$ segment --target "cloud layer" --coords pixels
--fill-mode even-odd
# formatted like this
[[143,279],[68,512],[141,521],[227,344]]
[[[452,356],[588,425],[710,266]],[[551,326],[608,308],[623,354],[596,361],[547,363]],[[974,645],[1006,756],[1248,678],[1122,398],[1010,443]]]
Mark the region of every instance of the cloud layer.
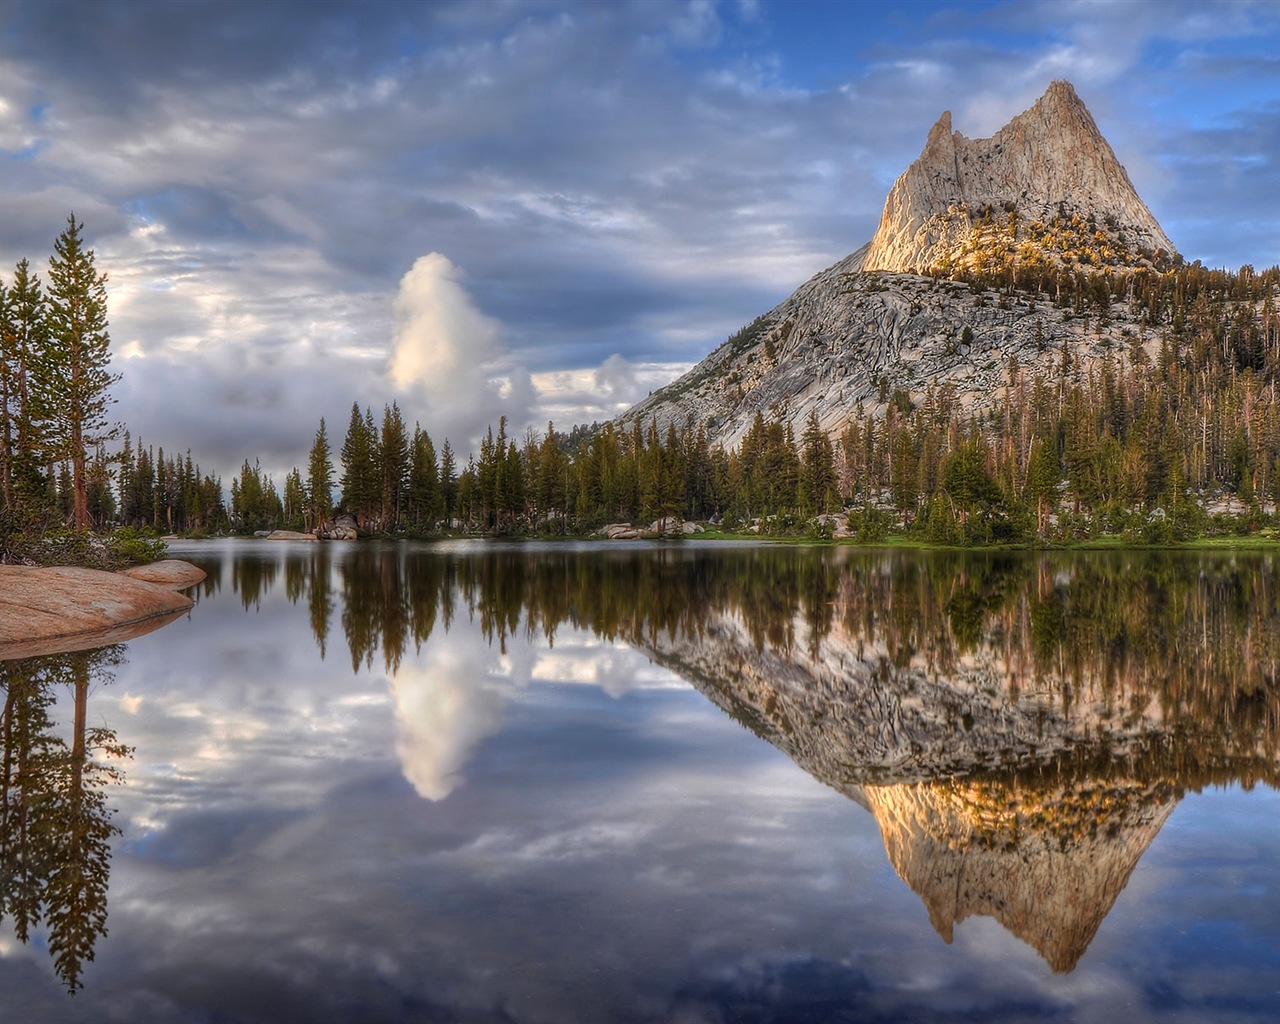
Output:
[[[1213,265],[1269,265],[1280,259],[1280,117],[1280,11],[1266,3],[1074,3],[849,5],[659,0],[639,4],[499,3],[239,5],[19,2],[5,6],[0,44],[0,275],[22,255],[40,263],[70,209],[83,219],[109,283],[121,416],[148,440],[186,448],[219,469],[256,454],[276,472],[302,460],[320,414],[339,424],[353,400],[376,408],[401,394],[395,381],[419,375],[401,406],[437,437],[509,414],[515,429],[598,419],[690,363],[871,235],[891,181],[919,151],[928,128],[945,108],[966,135],[986,135],[1037,97],[1053,77],[1072,79],[1158,219],[1186,255]],[[423,375],[457,344],[480,356],[440,379],[472,389],[473,415],[453,415]],[[429,303],[461,333],[415,334]],[[632,381],[605,390],[626,366]]]

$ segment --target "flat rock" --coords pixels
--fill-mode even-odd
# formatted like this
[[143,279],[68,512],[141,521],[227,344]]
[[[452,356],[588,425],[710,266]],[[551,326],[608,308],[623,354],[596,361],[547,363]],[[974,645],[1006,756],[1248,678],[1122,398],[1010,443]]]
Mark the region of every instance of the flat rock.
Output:
[[137,636],[158,628],[192,607],[193,601],[176,590],[118,573],[75,567],[0,566],[0,660],[87,649]]
[[313,533],[306,533],[289,530],[275,530],[266,535],[266,539],[271,540],[291,540],[314,541],[318,539],[317,535]]
[[121,575],[171,589],[184,590],[201,582],[207,577],[205,571],[186,561],[175,559],[166,559],[145,565],[133,567],[119,571]]

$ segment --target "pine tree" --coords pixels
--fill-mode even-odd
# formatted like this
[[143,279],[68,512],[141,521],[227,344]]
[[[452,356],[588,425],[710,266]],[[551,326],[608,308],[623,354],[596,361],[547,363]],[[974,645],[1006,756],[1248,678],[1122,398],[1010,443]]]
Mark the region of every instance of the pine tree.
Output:
[[440,486],[443,509],[443,514],[447,526],[455,516],[458,484],[457,477],[455,456],[448,438],[443,441],[440,460]]
[[305,526],[306,506],[306,491],[300,471],[294,466],[287,475],[285,481],[283,501],[283,523],[286,529],[297,529]]
[[409,451],[405,425],[397,403],[393,403],[389,406],[385,406],[381,434],[379,467],[380,473],[381,521],[383,529],[393,531],[399,529],[405,502],[409,470]]
[[358,403],[353,403],[349,425],[340,453],[344,469],[341,480],[343,508],[357,518],[357,522],[364,527],[370,525],[378,507],[379,491],[376,430],[373,426],[371,413],[362,417]]
[[22,259],[17,264],[12,285],[4,294],[4,308],[0,323],[0,387],[4,392],[0,399],[0,494],[6,506],[33,509],[44,501],[48,484],[43,473],[49,461],[44,451],[49,415],[50,365],[48,361],[48,333],[46,300],[38,277],[30,272],[27,259]]
[[87,451],[115,437],[108,425],[107,411],[112,401],[110,390],[120,377],[107,369],[110,361],[105,275],[96,271],[93,250],[84,248],[81,232],[83,227],[71,214],[65,231],[56,240],[49,267],[48,311],[54,455],[71,463],[73,495],[73,520],[76,530],[87,530],[90,526],[87,496]]
[[443,513],[443,504],[439,481],[439,474],[434,446],[428,434],[416,423],[412,440],[408,490],[409,519],[416,530],[434,530],[438,519]]
[[322,416],[309,454],[306,487],[308,514],[308,528],[314,530],[321,529],[324,522],[332,516],[332,495],[333,481],[332,454],[327,434],[325,421]]

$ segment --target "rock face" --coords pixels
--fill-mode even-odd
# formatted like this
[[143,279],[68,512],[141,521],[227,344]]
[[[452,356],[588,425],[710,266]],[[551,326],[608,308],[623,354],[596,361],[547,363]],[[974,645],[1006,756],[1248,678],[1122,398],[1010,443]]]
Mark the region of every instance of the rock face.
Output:
[[178,590],[184,590],[201,582],[207,577],[205,571],[186,561],[175,559],[166,559],[156,562],[121,570],[120,574],[160,586]]
[[70,567],[35,568],[22,566],[0,566],[0,659],[19,658],[93,648],[151,631],[191,608],[193,600],[171,588],[117,573]]
[[815,276],[775,309],[762,316],[683,376],[628,411],[619,421],[628,429],[637,420],[645,427],[655,419],[661,434],[671,422],[683,430],[689,422],[705,427],[711,442],[734,447],[750,428],[756,415],[789,422],[799,437],[811,412],[830,434],[840,431],[859,407],[872,416],[883,416],[899,390],[915,405],[927,400],[930,387],[965,412],[990,408],[1005,392],[1012,357],[1023,374],[1055,375],[1065,352],[1069,353],[1069,380],[1096,367],[1107,352],[1127,351],[1136,342],[1158,355],[1158,331],[1143,322],[1142,311],[1121,300],[1112,304],[1110,321],[1104,325],[1046,301],[1033,302],[1025,295],[1006,296],[955,282],[913,275],[860,272],[861,251]]
[[[935,125],[923,154],[894,185],[874,240],[802,285],[793,295],[729,339],[694,368],[620,417],[619,425],[702,426],[711,442],[735,447],[757,416],[788,422],[799,437],[811,412],[830,434],[841,430],[857,409],[882,418],[898,391],[915,405],[928,400],[930,386],[966,413],[990,409],[1009,383],[1011,358],[1022,371],[1048,376],[1058,373],[1066,356],[1070,378],[1093,370],[1106,351],[1126,351],[1137,343],[1157,355],[1158,335],[1123,295],[1115,297],[1106,323],[1021,292],[1008,295],[947,279],[947,272],[1028,265],[1080,269],[1161,265],[1177,256],[1071,86],[1057,81],[1036,104],[989,140],[971,140],[951,131],[949,114]],[[907,273],[927,267],[938,276]]]
[[358,531],[355,518],[349,514],[343,513],[337,515],[333,521],[327,521],[318,528],[315,536],[321,539],[338,540],[358,540]]
[[[1069,82],[1056,80],[1031,108],[1016,116],[992,138],[972,140],[952,130],[950,113],[945,111],[930,132],[922,154],[897,180],[887,198],[880,225],[862,259],[862,269],[912,273],[965,262],[966,250],[989,210],[994,221],[1025,225],[1027,243],[1039,249],[1045,229],[1059,219],[1081,218],[1095,244],[1105,237],[1110,251],[1127,253],[1129,262],[1160,266],[1177,256],[1174,247],[1136,192],[1126,172]],[[1039,233],[1028,230],[1032,224],[1042,225]]]
[[950,944],[955,925],[974,915],[989,916],[1035,949],[1056,973],[1074,970],[1141,858],[1175,808],[1178,798],[1169,786],[1129,780],[1110,780],[1105,784],[1051,785],[1044,787],[946,782],[864,788],[863,801],[877,819],[889,858],[897,873],[923,901],[936,932]]

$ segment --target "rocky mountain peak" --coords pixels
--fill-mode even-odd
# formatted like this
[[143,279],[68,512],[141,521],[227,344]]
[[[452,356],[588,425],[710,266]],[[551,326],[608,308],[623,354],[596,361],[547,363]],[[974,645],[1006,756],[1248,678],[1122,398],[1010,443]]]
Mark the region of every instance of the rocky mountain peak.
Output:
[[1119,346],[1157,349],[1157,333],[1138,306],[1118,296],[1104,324],[1092,323],[1064,304],[1039,301],[1035,290],[1014,294],[1007,286],[1019,280],[1047,281],[1107,269],[1166,268],[1181,260],[1070,83],[1057,80],[1038,101],[988,139],[970,139],[953,129],[951,113],[945,111],[929,131],[921,156],[900,176],[887,197],[879,228],[870,242],[800,286],[789,298],[733,335],[691,370],[621,415],[621,425],[701,426],[713,442],[732,448],[744,438],[756,416],[787,421],[799,436],[811,415],[831,435],[843,429],[857,409],[883,417],[897,396],[914,404],[947,393],[950,407],[963,416],[987,410],[1010,382],[1007,368],[1014,364],[1033,374],[1064,370],[1061,354],[1070,350],[1072,373],[1086,372]]
[[898,178],[888,196],[880,224],[862,263],[862,269],[907,272],[983,270],[1002,263],[1039,260],[1074,266],[1139,265],[1164,266],[1178,258],[1174,247],[1142,200],[1070,82],[1054,81],[1032,107],[1019,114],[989,139],[971,139],[952,129],[950,112],[944,112],[930,131],[920,157]]

